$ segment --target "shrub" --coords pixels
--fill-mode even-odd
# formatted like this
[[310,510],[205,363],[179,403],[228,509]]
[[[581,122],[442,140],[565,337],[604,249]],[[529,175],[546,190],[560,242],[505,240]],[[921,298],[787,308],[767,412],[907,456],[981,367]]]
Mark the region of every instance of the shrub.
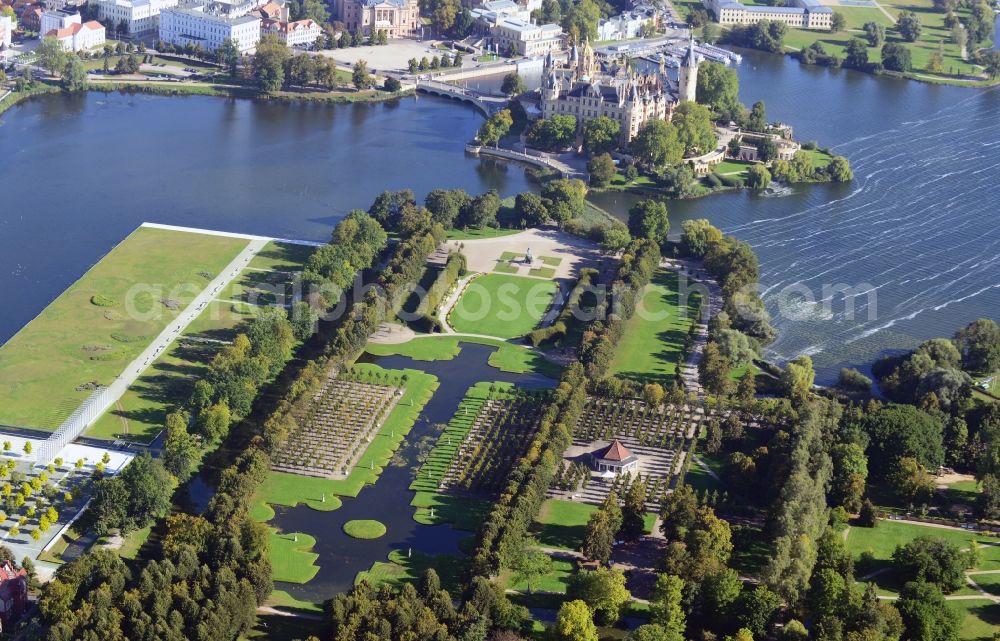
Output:
[[93,305],[100,307],[112,307],[118,305],[118,301],[110,297],[98,294],[92,296],[90,300]]

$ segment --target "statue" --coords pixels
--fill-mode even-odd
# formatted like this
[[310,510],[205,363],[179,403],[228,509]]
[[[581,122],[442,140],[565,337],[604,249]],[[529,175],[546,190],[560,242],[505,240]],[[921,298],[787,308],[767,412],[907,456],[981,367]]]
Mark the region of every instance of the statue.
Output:
[[524,260],[525,264],[529,264],[528,265],[532,264],[533,260],[530,247],[526,249],[526,254]]

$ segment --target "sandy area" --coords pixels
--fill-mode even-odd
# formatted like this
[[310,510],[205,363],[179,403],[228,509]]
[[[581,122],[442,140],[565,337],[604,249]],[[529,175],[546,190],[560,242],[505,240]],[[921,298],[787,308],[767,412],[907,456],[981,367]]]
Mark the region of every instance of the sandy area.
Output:
[[[574,278],[582,267],[597,267],[600,262],[614,259],[601,255],[596,244],[555,229],[530,229],[516,234],[496,238],[456,241],[450,241],[450,245],[455,247],[462,246],[467,259],[468,270],[474,272],[492,272],[504,252],[525,253],[530,248],[532,254],[535,259],[533,267],[545,267],[539,259],[544,256],[562,259],[559,265],[554,267],[555,273],[553,279]],[[517,272],[522,275],[527,275],[529,267],[525,265]]]

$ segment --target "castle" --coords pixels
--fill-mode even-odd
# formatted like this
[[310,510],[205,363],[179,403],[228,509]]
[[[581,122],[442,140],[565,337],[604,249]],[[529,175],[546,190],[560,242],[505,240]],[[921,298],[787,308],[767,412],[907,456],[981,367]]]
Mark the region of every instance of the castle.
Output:
[[611,63],[606,71],[602,69],[589,42],[585,42],[582,51],[574,44],[565,67],[556,67],[551,52],[545,57],[540,104],[542,117],[549,118],[555,115],[574,115],[579,129],[587,121],[604,115],[620,123],[620,144],[627,145],[647,122],[657,119],[669,119],[677,103],[684,100],[694,100],[697,81],[697,66],[702,60],[695,51],[693,39],[681,63],[677,84],[668,77],[663,62],[657,71],[641,72],[631,69],[624,61]]

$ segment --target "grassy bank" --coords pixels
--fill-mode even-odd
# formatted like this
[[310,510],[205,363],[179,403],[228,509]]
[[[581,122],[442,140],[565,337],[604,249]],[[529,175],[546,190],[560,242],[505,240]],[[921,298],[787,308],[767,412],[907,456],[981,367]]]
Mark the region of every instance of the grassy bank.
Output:
[[89,91],[110,92],[141,93],[173,96],[190,95],[213,96],[250,99],[273,102],[294,103],[302,102],[313,103],[341,104],[383,102],[411,95],[411,90],[390,93],[378,90],[356,91],[304,92],[281,91],[269,95],[259,93],[255,88],[247,86],[205,82],[174,82],[123,80],[121,81],[92,81],[88,86]]

